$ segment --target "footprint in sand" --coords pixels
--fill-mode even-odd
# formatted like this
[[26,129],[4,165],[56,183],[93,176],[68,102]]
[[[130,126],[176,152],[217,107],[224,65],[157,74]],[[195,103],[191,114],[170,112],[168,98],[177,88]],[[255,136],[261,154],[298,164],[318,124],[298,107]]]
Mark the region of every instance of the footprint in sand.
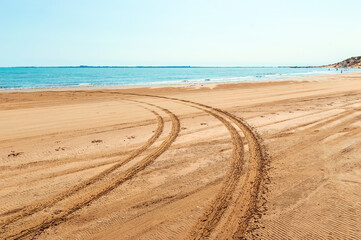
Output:
[[19,152],[11,151],[10,155],[9,153],[8,156],[9,157],[16,157],[22,154],[23,154],[23,152]]

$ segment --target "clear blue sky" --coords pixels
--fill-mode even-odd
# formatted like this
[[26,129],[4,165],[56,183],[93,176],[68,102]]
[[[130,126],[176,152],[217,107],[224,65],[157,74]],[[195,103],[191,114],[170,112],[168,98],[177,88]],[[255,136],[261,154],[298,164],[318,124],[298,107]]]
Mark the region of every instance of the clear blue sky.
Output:
[[214,66],[263,66],[324,64],[336,62],[352,56],[361,55],[361,0],[208,0],[96,0],[0,0],[0,66],[39,65],[47,66],[52,65],[187,65]]

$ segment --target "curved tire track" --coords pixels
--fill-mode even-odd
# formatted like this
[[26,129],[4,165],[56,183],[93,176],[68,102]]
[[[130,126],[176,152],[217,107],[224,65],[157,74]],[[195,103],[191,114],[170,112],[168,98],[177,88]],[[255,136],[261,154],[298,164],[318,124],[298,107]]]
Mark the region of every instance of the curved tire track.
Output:
[[135,176],[139,172],[146,168],[150,164],[164,152],[167,150],[177,137],[180,130],[180,123],[178,118],[173,113],[166,109],[159,107],[170,116],[172,123],[172,129],[170,133],[167,138],[163,141],[159,147],[158,147],[147,156],[139,162],[107,183],[102,188],[92,192],[85,195],[80,198],[69,207],[58,214],[56,214],[51,217],[47,217],[40,219],[36,219],[36,222],[32,222],[24,225],[17,229],[7,232],[4,237],[10,239],[17,239],[33,237],[42,233],[43,230],[55,225],[57,225],[67,220],[67,217],[71,214],[84,207],[108,193],[114,189],[121,184]]
[[53,198],[45,201],[46,202],[32,204],[25,207],[11,210],[1,215],[7,215],[18,212],[18,213],[5,220],[0,223],[0,228],[3,229],[8,225],[18,220],[52,206],[58,202],[66,198],[71,196],[76,193],[80,190],[100,180],[111,173],[118,169],[138,156],[150,147],[159,137],[162,133],[164,128],[164,120],[159,114],[154,111],[150,110],[157,118],[158,125],[156,130],[150,139],[142,146],[134,151],[126,158],[122,160],[116,164],[93,177],[79,184],[64,192],[59,194]]
[[240,139],[238,140],[239,135],[232,125],[221,116],[223,116],[236,125],[244,134],[249,147],[249,168],[247,172],[246,180],[243,184],[242,191],[235,202],[235,206],[232,210],[228,218],[229,221],[223,229],[216,239],[245,238],[246,234],[252,234],[249,224],[252,219],[256,219],[260,217],[261,206],[263,189],[264,185],[262,185],[267,179],[267,165],[268,167],[267,155],[263,146],[260,138],[252,128],[243,120],[225,111],[202,104],[187,100],[183,100],[175,98],[160,96],[133,94],[126,95],[142,96],[172,100],[194,106],[214,116],[224,124],[231,133],[234,148],[231,162],[231,166],[226,175],[223,186],[215,198],[207,208],[202,216],[195,225],[187,238],[190,239],[204,239],[209,237],[218,224],[230,202],[235,189],[241,174],[242,167],[243,149],[241,158],[239,155],[240,147],[238,146]]
[[[216,239],[238,239],[245,238],[251,219],[259,217],[259,203],[261,200],[262,184],[267,178],[266,168],[268,164],[266,160],[266,154],[261,143],[261,140],[251,127],[244,121],[225,111],[205,105],[189,101],[183,100],[182,101],[201,106],[226,117],[238,127],[244,133],[249,149],[249,167],[246,175],[246,179],[242,186],[242,190],[236,201],[231,213],[228,218],[227,224],[222,228]],[[189,236],[190,239],[204,239],[209,237],[219,222],[228,205],[229,201],[222,204],[220,200],[224,198],[231,198],[235,189],[235,186],[232,191],[227,191],[227,184],[217,195],[216,199],[210,204],[205,212],[195,225]],[[233,165],[229,171],[234,171]],[[239,181],[240,174],[238,178]]]

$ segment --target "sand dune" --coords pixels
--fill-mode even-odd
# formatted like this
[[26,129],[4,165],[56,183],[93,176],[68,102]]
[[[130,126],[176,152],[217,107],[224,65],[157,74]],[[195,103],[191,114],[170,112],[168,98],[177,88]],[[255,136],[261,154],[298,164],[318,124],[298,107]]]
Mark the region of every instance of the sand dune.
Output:
[[361,239],[361,73],[304,78],[292,81],[174,87],[121,89],[77,89],[70,91],[0,92],[0,239],[257,239]]

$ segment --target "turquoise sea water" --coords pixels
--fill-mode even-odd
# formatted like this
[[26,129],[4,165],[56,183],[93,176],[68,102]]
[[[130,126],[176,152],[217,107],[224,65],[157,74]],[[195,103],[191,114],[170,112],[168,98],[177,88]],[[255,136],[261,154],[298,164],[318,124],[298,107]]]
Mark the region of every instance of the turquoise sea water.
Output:
[[[188,67],[177,67],[173,68],[169,67],[163,67],[159,68],[153,67],[106,68],[71,67],[69,68],[64,67],[52,68],[0,68],[0,88],[34,88],[51,87],[74,86],[123,86],[146,85],[194,83],[213,82],[217,83],[224,82],[250,82],[289,78],[326,74],[339,73],[341,70],[318,68],[288,68],[266,67]],[[351,68],[348,72],[357,71]]]

